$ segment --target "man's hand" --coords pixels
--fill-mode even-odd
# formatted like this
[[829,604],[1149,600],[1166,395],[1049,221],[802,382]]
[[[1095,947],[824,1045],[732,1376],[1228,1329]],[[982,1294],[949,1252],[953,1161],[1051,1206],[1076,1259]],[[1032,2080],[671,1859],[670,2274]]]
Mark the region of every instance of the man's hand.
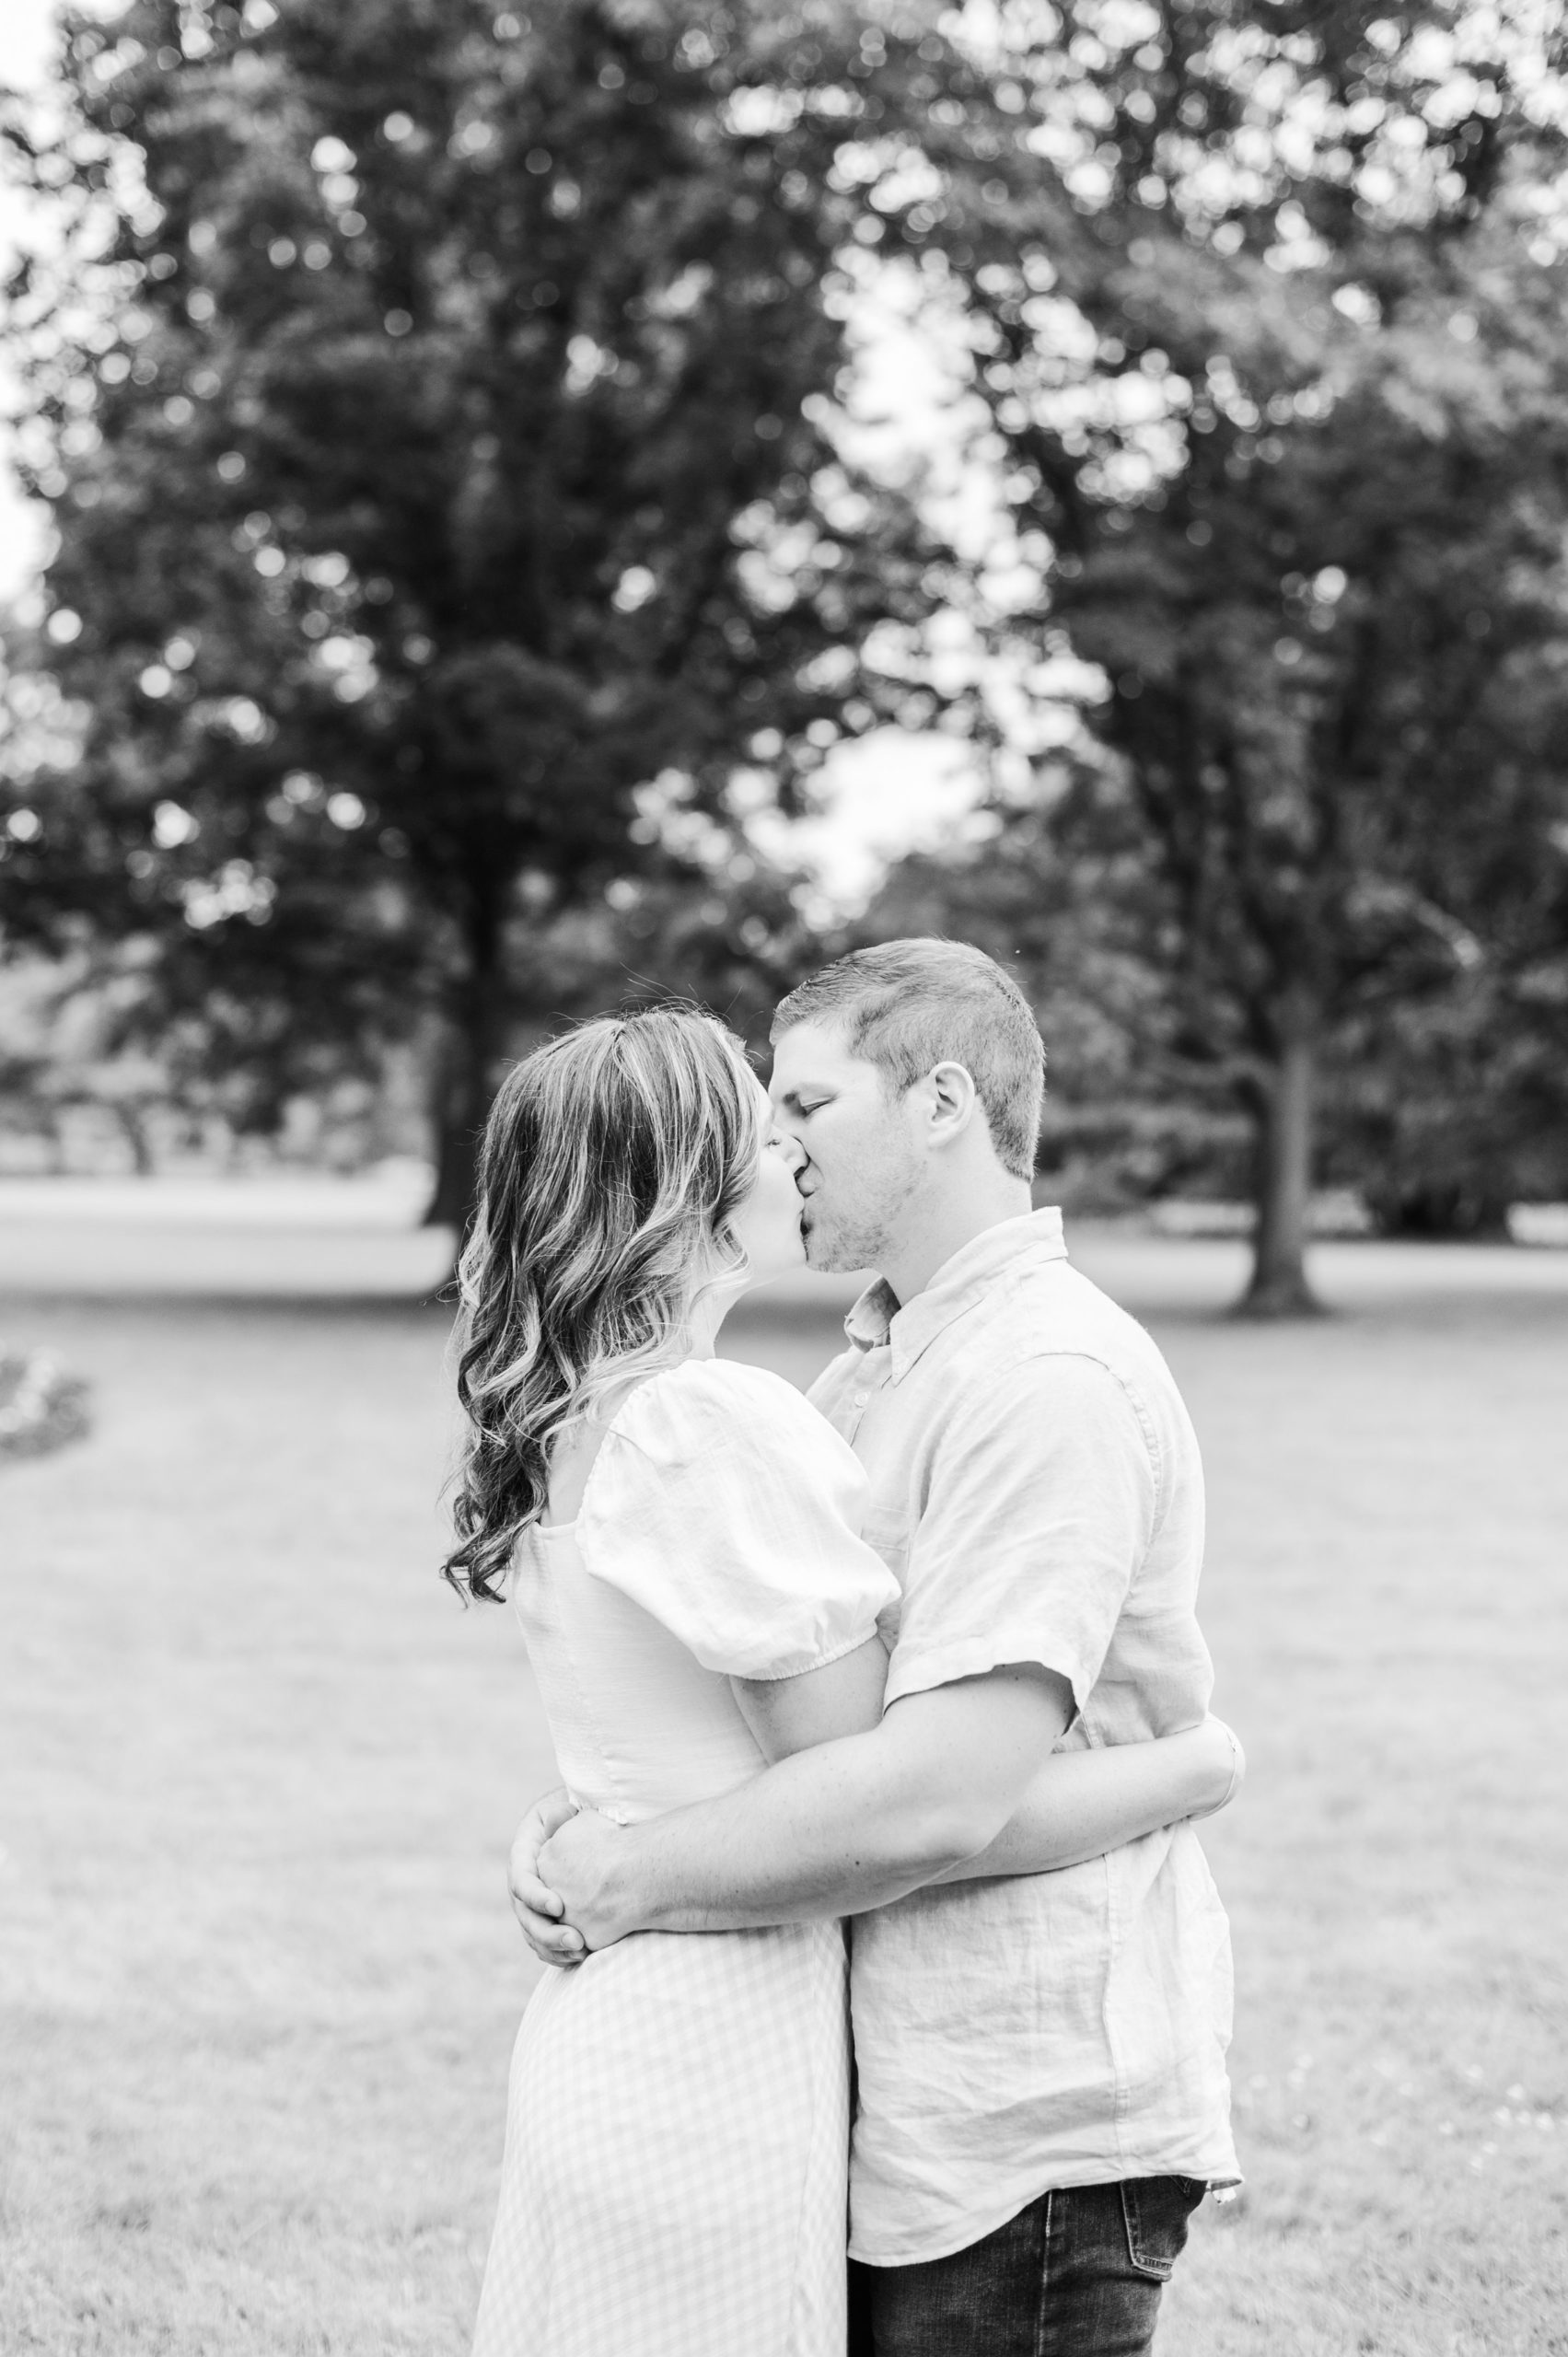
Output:
[[580,1963],[587,1951],[582,1934],[565,1921],[562,1898],[540,1876],[539,1859],[545,1845],[578,1811],[565,1790],[558,1788],[536,1800],[518,1828],[509,1855],[508,1880],[513,1908],[529,1946],[539,1961],[559,1968]]
[[566,1930],[579,1935],[588,1951],[607,1947],[642,1926],[630,1888],[629,1865],[637,1845],[634,1835],[592,1809],[565,1816],[538,1855],[536,1869],[545,1889],[560,1902]]
[[[727,1794],[625,1829],[591,1811],[558,1815],[558,1830],[540,1846],[538,1813],[524,1827],[513,1879],[518,1911],[537,1955],[562,1963],[562,1933],[575,1930],[593,1951],[640,1931],[708,1933],[816,1920],[881,1906],[989,1848],[1072,1716],[1072,1690],[1059,1675],[1025,1662],[903,1698],[866,1732],[812,1745]],[[1169,1822],[1169,1808],[1137,1826]]]

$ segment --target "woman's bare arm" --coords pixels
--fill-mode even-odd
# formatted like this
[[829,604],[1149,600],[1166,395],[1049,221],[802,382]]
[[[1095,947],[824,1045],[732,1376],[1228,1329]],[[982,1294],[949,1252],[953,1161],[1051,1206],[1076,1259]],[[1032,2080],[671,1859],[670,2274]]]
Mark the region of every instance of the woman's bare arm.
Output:
[[870,1732],[881,1719],[889,1655],[876,1634],[850,1652],[816,1669],[777,1679],[730,1678],[736,1701],[769,1765],[839,1737]]
[[[1173,1823],[1222,1807],[1233,1797],[1245,1771],[1240,1747],[1225,1723],[1211,1717],[1196,1727],[1167,1737],[1110,1747],[1052,1752],[1041,1763],[1017,1810],[990,1849],[934,1878],[945,1882],[1051,1872],[1085,1862]],[[819,1669],[780,1680],[731,1680],[738,1704],[770,1764],[839,1736],[866,1732],[879,1718],[887,1658],[876,1639]]]
[[1244,1756],[1234,1734],[1224,1722],[1212,1716],[1194,1728],[1165,1737],[1086,1750],[1055,1751],[1041,1764],[1014,1817],[988,1850],[935,1878],[943,1882],[1037,1874],[1081,1864],[1172,1823],[1221,1809],[1234,1797],[1245,1774]]

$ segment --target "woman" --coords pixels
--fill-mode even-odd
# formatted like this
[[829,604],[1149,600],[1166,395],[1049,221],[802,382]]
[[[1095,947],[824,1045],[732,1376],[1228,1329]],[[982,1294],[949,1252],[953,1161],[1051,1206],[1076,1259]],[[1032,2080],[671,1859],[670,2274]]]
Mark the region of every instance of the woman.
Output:
[[[767,1099],[736,1041],[708,1016],[667,1009],[588,1025],[517,1064],[498,1096],[484,1139],[480,1213],[461,1270],[467,1331],[458,1385],[470,1424],[447,1576],[470,1594],[496,1597],[516,1558],[515,1593],[565,1782],[578,1803],[629,1823],[726,1792],[787,1752],[876,1725],[887,1664],[877,1623],[898,1596],[892,1575],[858,1531],[864,1477],[849,1446],[781,1378],[713,1356],[718,1324],[743,1287],[803,1262],[792,1150],[772,1133]],[[843,1942],[836,1922],[714,1934],[637,1934],[545,1979],[528,2004],[516,2050],[500,2210],[480,2306],[474,2357],[843,2357],[849,2064]],[[1224,1800],[1233,1773],[1231,1742],[1217,1724],[1158,1744],[1051,1757],[994,1847],[957,1874],[1037,1872],[1077,1862]]]

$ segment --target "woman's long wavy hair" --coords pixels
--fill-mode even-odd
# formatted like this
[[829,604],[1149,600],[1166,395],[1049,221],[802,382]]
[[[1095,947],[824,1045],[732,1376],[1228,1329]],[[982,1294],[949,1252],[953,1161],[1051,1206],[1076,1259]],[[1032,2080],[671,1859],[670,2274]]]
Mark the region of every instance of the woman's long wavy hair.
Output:
[[591,1022],[540,1049],[514,1066],[496,1097],[482,1139],[478,1213],[459,1269],[462,1319],[457,1388],[469,1422],[453,1502],[458,1541],[442,1570],[459,1593],[498,1601],[518,1536],[545,1510],[552,1453],[563,1433],[626,1378],[679,1359],[695,1292],[743,1262],[726,1223],[753,1183],[764,1130],[742,1044],[711,1016],[680,1006]]

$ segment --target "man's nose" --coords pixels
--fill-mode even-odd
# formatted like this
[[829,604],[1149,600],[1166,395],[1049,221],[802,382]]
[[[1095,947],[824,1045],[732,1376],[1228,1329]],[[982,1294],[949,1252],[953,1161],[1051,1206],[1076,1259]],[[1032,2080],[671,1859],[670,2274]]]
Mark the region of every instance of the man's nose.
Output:
[[781,1120],[775,1123],[775,1132],[779,1149],[793,1175],[797,1177],[807,1162],[809,1158],[800,1140],[790,1132]]

